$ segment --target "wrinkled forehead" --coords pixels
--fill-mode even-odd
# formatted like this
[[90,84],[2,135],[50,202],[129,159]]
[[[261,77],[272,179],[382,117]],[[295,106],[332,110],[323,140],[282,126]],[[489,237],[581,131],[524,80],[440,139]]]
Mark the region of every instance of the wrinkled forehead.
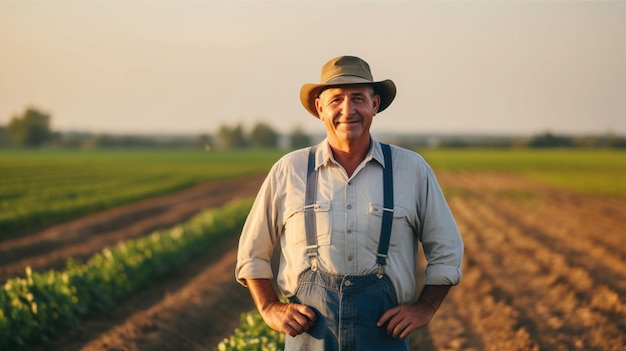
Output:
[[349,85],[345,85],[329,86],[325,87],[318,92],[318,97],[322,97],[322,95],[352,94],[365,94],[374,95],[375,92],[372,84],[351,84]]

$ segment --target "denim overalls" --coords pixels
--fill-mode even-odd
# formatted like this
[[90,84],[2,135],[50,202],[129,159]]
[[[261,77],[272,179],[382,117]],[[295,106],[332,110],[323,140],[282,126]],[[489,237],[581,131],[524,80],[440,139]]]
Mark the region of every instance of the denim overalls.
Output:
[[307,253],[312,266],[300,274],[296,295],[290,298],[291,302],[303,304],[311,307],[317,314],[316,324],[306,333],[293,337],[286,335],[285,351],[304,351],[308,350],[323,351],[408,351],[408,339],[395,339],[386,334],[386,326],[377,327],[376,322],[385,311],[398,304],[395,290],[388,276],[384,273],[393,217],[393,188],[390,146],[386,144],[381,144],[383,151],[385,163],[383,174],[384,196],[384,209],[377,258],[378,272],[363,276],[340,275],[318,270],[317,263],[317,240],[314,208],[317,189],[317,170],[315,170],[315,146],[311,148],[309,156],[305,202],[305,224],[307,243]]

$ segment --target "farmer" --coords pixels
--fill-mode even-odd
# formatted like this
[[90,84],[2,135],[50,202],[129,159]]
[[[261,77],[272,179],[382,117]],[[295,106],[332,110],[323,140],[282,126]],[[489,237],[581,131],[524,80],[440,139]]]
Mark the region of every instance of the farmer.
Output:
[[[326,139],[315,146],[295,151],[284,156],[272,167],[257,196],[240,237],[236,274],[237,280],[247,287],[264,320],[271,328],[286,334],[286,350],[408,350],[408,337],[411,332],[428,324],[452,286],[460,282],[463,245],[458,228],[430,166],[415,152],[378,142],[370,136],[370,127],[375,115],[389,107],[396,94],[395,84],[390,80],[374,81],[368,64],[358,57],[342,56],[331,60],[322,67],[321,84],[303,84],[299,97],[305,109],[326,125]],[[423,290],[417,292],[416,273],[418,241],[423,244],[427,265]],[[288,301],[281,300],[272,283],[273,274],[270,262],[276,244],[280,244],[280,261],[277,274],[277,286]]]

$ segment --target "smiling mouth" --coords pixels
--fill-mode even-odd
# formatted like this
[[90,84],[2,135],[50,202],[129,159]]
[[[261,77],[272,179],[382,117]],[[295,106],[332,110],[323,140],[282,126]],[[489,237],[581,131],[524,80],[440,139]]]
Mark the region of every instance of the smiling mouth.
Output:
[[361,122],[358,120],[348,120],[346,121],[341,121],[336,124],[355,124]]
[[343,122],[337,123],[336,128],[341,129],[350,130],[354,128],[359,126],[360,124],[355,121],[352,121],[348,122]]

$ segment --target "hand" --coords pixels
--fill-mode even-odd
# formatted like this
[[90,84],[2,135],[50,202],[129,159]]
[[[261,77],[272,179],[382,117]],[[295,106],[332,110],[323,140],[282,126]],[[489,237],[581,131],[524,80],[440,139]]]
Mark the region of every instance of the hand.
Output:
[[410,304],[399,305],[387,310],[379,319],[377,323],[378,328],[386,325],[387,334],[393,337],[402,339],[408,337],[410,333],[417,329],[424,327],[430,322],[436,311],[433,307],[426,303],[418,301],[416,304],[408,305]]
[[307,331],[314,325],[316,318],[316,313],[309,307],[305,305],[290,303],[286,304],[279,301],[274,301],[267,304],[260,312],[265,322],[273,329],[291,336],[294,337]]

